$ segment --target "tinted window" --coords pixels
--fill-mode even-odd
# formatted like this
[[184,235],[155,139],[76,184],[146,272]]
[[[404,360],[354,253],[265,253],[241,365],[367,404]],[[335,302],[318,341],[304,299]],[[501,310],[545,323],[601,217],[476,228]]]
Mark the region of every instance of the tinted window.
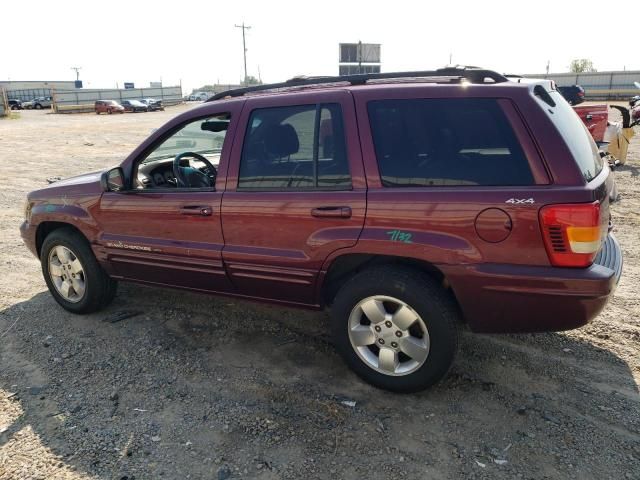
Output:
[[556,90],[548,93],[555,102],[556,105],[552,108],[545,104],[544,110],[560,132],[580,169],[585,180],[589,182],[599,174],[603,167],[603,162],[598,152],[598,149],[593,138],[582,121],[570,105],[566,102],[561,100],[560,95]]
[[325,104],[259,109],[252,111],[242,153],[238,188],[273,189],[341,189],[350,188],[351,184],[345,145],[343,121],[340,106],[336,104]]
[[507,119],[495,99],[412,99],[374,101],[369,103],[368,110],[378,164],[383,185],[391,187],[408,186],[480,185],[529,185],[534,183],[528,162]]

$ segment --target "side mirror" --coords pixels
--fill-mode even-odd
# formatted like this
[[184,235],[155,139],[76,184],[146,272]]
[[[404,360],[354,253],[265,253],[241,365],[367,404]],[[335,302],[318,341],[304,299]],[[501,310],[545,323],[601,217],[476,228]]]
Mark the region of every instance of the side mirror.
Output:
[[117,167],[102,173],[101,178],[101,184],[103,191],[108,192],[116,192],[124,190],[125,185],[124,178],[124,173],[121,167]]

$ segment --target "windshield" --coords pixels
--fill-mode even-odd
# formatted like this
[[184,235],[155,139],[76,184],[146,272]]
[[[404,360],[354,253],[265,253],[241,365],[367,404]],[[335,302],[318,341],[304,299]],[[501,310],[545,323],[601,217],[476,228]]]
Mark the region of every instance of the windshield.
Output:
[[219,164],[219,154],[222,150],[222,148],[230,118],[228,114],[197,120],[186,125],[168,138],[157,147],[142,163],[148,163],[169,158],[173,158],[177,155],[182,153],[189,152],[197,153],[204,156],[214,165]]

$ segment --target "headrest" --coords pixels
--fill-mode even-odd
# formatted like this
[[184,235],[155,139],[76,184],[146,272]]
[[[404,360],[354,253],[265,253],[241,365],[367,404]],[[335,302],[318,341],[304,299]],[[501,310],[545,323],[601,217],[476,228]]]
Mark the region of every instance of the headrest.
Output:
[[274,125],[269,127],[265,134],[265,148],[268,154],[278,157],[285,157],[297,153],[299,149],[299,141],[298,136],[294,128],[289,124],[285,124],[281,125]]

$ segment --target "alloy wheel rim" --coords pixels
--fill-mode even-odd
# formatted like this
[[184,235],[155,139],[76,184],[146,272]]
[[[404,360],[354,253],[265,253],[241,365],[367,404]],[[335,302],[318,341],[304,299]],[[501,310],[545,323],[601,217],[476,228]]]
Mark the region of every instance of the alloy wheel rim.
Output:
[[85,294],[86,290],[86,279],[83,267],[80,261],[73,251],[63,245],[59,245],[51,249],[48,260],[49,274],[53,284],[59,294],[67,301],[74,303],[81,301]]
[[375,295],[362,300],[353,308],[348,321],[348,333],[351,344],[360,359],[369,367],[382,374],[390,376],[401,376],[411,374],[420,368],[428,358],[430,347],[430,337],[425,323],[418,313],[405,302],[394,297]]

